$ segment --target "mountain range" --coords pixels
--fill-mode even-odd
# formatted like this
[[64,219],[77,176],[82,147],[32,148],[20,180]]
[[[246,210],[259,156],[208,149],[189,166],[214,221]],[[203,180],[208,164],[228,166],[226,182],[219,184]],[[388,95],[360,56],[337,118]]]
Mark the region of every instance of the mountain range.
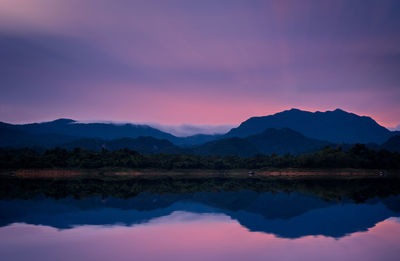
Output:
[[194,154],[207,155],[214,154],[225,155],[252,156],[256,154],[269,154],[273,153],[280,154],[284,154],[289,153],[294,154],[298,154],[317,151],[329,145],[333,145],[332,143],[306,137],[300,133],[287,128],[281,129],[275,129],[269,128],[261,133],[241,138],[237,137],[229,138],[224,138],[208,142],[200,146],[194,147]]
[[336,143],[376,143],[380,144],[384,142],[394,134],[390,131],[369,117],[361,116],[338,109],[333,111],[319,112],[309,112],[296,109],[292,109],[271,115],[259,117],[253,117],[240,124],[239,127],[232,129],[225,135],[231,137],[246,137],[257,133],[268,128],[289,128],[299,132],[308,137],[324,140]]
[[94,150],[105,148],[111,150],[126,148],[134,149],[142,153],[191,153],[205,155],[227,155],[250,156],[258,153],[265,154],[275,153],[280,154],[290,153],[297,154],[316,151],[328,145],[361,143],[368,144],[372,148],[378,149],[383,148],[393,151],[400,151],[399,132],[391,131],[380,125],[370,117],[361,116],[338,109],[324,112],[310,112],[297,109],[291,109],[271,115],[259,117],[253,117],[241,123],[237,128],[233,128],[225,134],[211,135],[201,134],[185,137],[178,137],[150,126],[137,124],[91,123],[82,123],[69,119],[60,119],[48,122],[25,124],[18,124],[0,123],[0,147],[27,147],[39,149],[45,149],[59,147],[70,149],[78,147]]

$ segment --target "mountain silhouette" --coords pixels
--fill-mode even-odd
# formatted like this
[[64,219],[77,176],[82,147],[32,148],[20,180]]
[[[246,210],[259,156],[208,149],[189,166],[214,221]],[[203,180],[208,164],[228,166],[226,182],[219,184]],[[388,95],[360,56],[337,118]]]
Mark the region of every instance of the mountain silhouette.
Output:
[[338,143],[382,143],[393,135],[390,131],[377,123],[371,117],[361,116],[338,109],[333,111],[319,112],[310,112],[297,109],[286,110],[272,115],[259,117],[253,117],[243,122],[238,127],[231,130],[224,137],[245,137],[263,132],[265,129],[272,128],[280,129],[287,128],[297,131],[308,137]]
[[222,156],[227,155],[248,156],[256,154],[259,152],[257,147],[253,144],[245,139],[234,137],[236,138],[227,138],[209,142],[199,146],[192,148],[193,154],[206,155],[220,155]]
[[287,129],[278,130],[274,129],[269,129],[259,134],[250,136],[245,138],[226,138],[214,140],[200,145],[184,146],[178,146],[166,139],[161,139],[148,136],[145,137],[109,139],[71,136],[55,133],[41,133],[35,129],[35,134],[20,130],[7,127],[0,126],[0,147],[26,147],[44,149],[59,147],[71,150],[75,148],[83,148],[89,150],[99,151],[103,149],[112,150],[117,150],[127,148],[146,154],[153,153],[188,153],[204,155],[227,155],[250,156],[256,154],[269,154],[273,153],[282,154],[288,153],[295,154],[307,152],[313,152],[319,150],[331,143],[308,138],[297,132]]
[[89,150],[99,151],[103,149],[112,150],[118,150],[127,148],[144,154],[157,153],[181,153],[181,148],[175,145],[169,141],[164,139],[158,139],[151,137],[141,137],[135,138],[125,138],[109,140],[99,139],[92,139],[88,138],[75,140],[71,142],[60,145],[59,147],[71,150],[75,148],[83,148]]
[[187,146],[205,143],[211,140],[217,139],[222,135],[209,135],[199,134],[186,137],[177,137],[171,134],[159,130],[148,125],[132,124],[98,123],[80,123],[71,119],[58,119],[53,121],[47,122],[16,125],[0,122],[0,146],[5,147],[35,147],[50,148],[62,145],[65,143],[81,139],[99,139],[108,140],[126,138],[151,137],[159,139],[165,139],[179,146]]
[[386,142],[382,144],[381,148],[384,149],[394,152],[396,152],[394,151],[400,152],[400,135],[396,135],[388,139]]
[[[83,123],[68,119],[60,119],[48,122],[25,124],[10,124],[0,122],[0,147],[12,147],[16,148],[27,147],[38,149],[45,149],[57,147],[62,147],[70,149],[75,146],[88,149],[99,150],[104,147],[110,150],[125,148],[130,148],[145,153],[185,153],[247,156],[259,153],[264,154],[276,153],[281,154],[289,153],[296,154],[317,151],[325,146],[341,143],[344,148],[351,148],[353,143],[365,143],[372,149],[400,150],[395,138],[388,140],[395,135],[399,135],[399,132],[392,132],[381,126],[369,117],[361,116],[338,109],[324,112],[309,112],[296,109],[292,109],[271,115],[259,117],[253,117],[245,121],[225,134],[211,135],[199,134],[186,137],[177,137],[171,134],[146,125],[136,124],[92,123]],[[142,137],[152,137],[146,139]],[[385,145],[380,145],[386,141]]]
[[18,128],[14,128],[15,125],[0,123],[0,147],[7,147],[20,148],[24,147],[35,148],[51,148],[59,145],[63,143],[70,142],[78,138],[74,136],[70,136],[56,133],[40,133],[34,134],[23,130]]
[[11,125],[14,129],[27,132],[33,134],[43,134],[56,133],[62,135],[90,138],[112,139],[123,138],[136,138],[140,136],[149,136],[161,139],[173,139],[176,137],[147,125],[131,124],[98,123],[82,123],[69,119],[59,119],[57,120],[48,122],[17,125]]
[[250,156],[257,154],[269,154],[273,153],[280,154],[284,154],[288,153],[295,154],[305,153],[317,151],[329,145],[333,144],[329,142],[308,138],[298,132],[286,128],[284,129],[268,129],[261,133],[243,138],[237,138],[239,137],[221,139],[209,142],[194,148],[194,153],[204,155],[227,155]]

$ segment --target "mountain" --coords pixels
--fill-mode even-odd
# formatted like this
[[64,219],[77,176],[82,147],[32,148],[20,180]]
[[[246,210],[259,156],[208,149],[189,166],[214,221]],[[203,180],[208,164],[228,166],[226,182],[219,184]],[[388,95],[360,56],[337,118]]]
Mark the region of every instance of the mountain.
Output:
[[308,138],[298,132],[294,131],[290,129],[285,128],[280,130],[274,129],[268,129],[260,134],[250,136],[245,139],[255,145],[258,149],[260,153],[265,154],[277,153],[278,154],[287,154],[285,153],[298,154],[312,152],[317,151],[329,145],[333,145],[332,143],[315,139]]
[[98,151],[103,148],[109,150],[118,150],[126,148],[137,151],[144,154],[157,153],[180,153],[181,149],[169,141],[165,140],[158,139],[151,137],[139,137],[134,139],[130,138],[124,138],[111,140],[97,139],[90,138],[80,139],[67,143],[60,145],[60,147],[71,150],[78,147],[80,148],[84,148],[88,150],[94,150]]
[[268,129],[261,133],[243,138],[234,137],[221,139],[203,144],[193,149],[194,153],[204,155],[227,155],[250,156],[257,154],[273,154],[271,153],[284,154],[289,153],[294,154],[298,154],[317,151],[328,145],[333,145],[331,142],[324,141],[308,138],[298,132],[286,128],[284,129]]
[[[150,151],[157,152],[159,147],[164,151],[178,152],[177,146],[184,147],[183,151],[205,155],[213,154],[226,155],[231,154],[245,156],[260,153],[269,154],[273,152],[280,154],[289,153],[295,154],[314,151],[332,143],[341,143],[350,147],[355,143],[363,143],[374,149],[379,149],[380,145],[399,132],[392,132],[381,126],[369,117],[361,116],[338,109],[324,112],[311,112],[292,109],[271,115],[259,117],[253,117],[245,121],[225,134],[210,135],[200,134],[184,137],[178,137],[150,126],[137,124],[89,123],[83,123],[68,119],[60,119],[48,122],[16,125],[0,122],[0,147],[13,147],[52,148],[58,146],[64,146],[68,148],[81,147],[101,149],[106,142],[108,148],[120,148],[124,147],[139,148],[146,153]],[[156,140],[149,139],[144,147],[140,145],[145,140],[131,141],[139,137],[151,137]],[[166,140],[176,146],[158,144],[159,140]],[[153,146],[154,150],[149,150]]]
[[388,139],[386,142],[382,144],[381,148],[384,149],[394,152],[396,152],[394,151],[400,152],[400,135],[396,135]]
[[54,121],[40,123],[24,124],[16,125],[0,122],[0,146],[20,147],[24,147],[38,146],[46,148],[57,146],[64,143],[83,138],[108,140],[126,138],[151,137],[159,139],[165,139],[177,145],[184,146],[188,146],[200,144],[217,139],[222,135],[207,135],[201,134],[184,137],[177,137],[171,134],[159,130],[148,125],[130,124],[98,123],[82,123],[69,119],[59,119]]
[[234,137],[236,138],[229,138],[221,139],[214,141],[208,142],[202,145],[192,148],[192,152],[195,154],[204,155],[219,155],[223,156],[226,155],[249,156],[259,153],[258,148],[253,144],[245,139]]
[[0,127],[0,146],[5,147],[23,147],[40,148],[44,149],[49,148],[59,147],[71,150],[75,148],[83,148],[89,150],[99,151],[103,148],[110,150],[117,150],[127,148],[146,154],[153,153],[190,153],[204,155],[227,155],[250,156],[258,153],[263,154],[270,154],[272,153],[283,154],[287,153],[296,154],[316,151],[331,143],[308,138],[297,132],[287,129],[275,130],[277,129],[267,129],[263,133],[243,138],[226,138],[208,142],[203,144],[184,148],[180,147],[165,139],[159,139],[152,137],[122,138],[116,139],[86,138],[56,134],[33,134],[19,130],[4,128]]
[[174,144],[181,146],[186,147],[194,145],[204,144],[204,143],[215,140],[219,139],[224,135],[216,134],[198,134],[194,135],[185,137],[176,137],[175,139],[171,140]]
[[77,139],[76,137],[53,133],[33,134],[28,132],[13,128],[12,125],[0,123],[0,147],[9,147],[20,148],[24,147],[37,148],[50,148],[60,145],[58,144],[69,142]]
[[130,138],[136,138],[140,136],[149,136],[161,139],[175,139],[176,137],[170,134],[151,127],[147,125],[127,124],[99,123],[80,123],[70,119],[60,119],[48,122],[18,125],[10,125],[8,126],[16,130],[23,131],[33,134],[44,134],[55,133],[69,136],[90,138],[113,139],[129,137]]
[[243,122],[238,127],[231,130],[224,137],[245,137],[260,133],[266,129],[271,128],[279,129],[284,128],[288,128],[296,131],[308,137],[338,143],[382,143],[393,135],[390,131],[377,123],[371,117],[361,116],[338,109],[333,111],[319,112],[310,112],[297,109],[293,109],[281,112],[272,115],[259,117],[253,117]]

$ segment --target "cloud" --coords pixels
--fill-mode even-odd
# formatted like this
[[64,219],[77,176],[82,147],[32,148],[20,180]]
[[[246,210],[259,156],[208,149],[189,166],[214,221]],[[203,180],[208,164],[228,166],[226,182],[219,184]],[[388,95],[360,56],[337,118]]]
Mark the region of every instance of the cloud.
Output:
[[398,127],[388,127],[389,130],[394,131],[400,131],[400,124],[398,125],[396,126]]
[[186,124],[173,126],[169,125],[163,125],[154,123],[150,123],[149,125],[162,131],[167,132],[179,137],[184,137],[193,135],[198,134],[223,134],[227,132],[234,127],[236,126],[234,125],[194,125]]

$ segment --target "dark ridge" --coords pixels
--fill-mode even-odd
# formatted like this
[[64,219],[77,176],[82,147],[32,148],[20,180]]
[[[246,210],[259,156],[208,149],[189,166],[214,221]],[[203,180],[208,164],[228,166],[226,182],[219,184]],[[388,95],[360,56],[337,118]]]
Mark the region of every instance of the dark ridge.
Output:
[[260,133],[266,129],[271,128],[281,129],[282,128],[289,128],[298,132],[308,137],[338,143],[381,143],[385,141],[393,135],[390,131],[376,123],[372,118],[364,116],[359,116],[353,113],[349,113],[339,109],[333,111],[319,112],[310,112],[297,109],[292,109],[286,111],[280,112],[273,115],[257,117],[253,117],[243,122],[239,127],[234,128],[225,135],[227,137],[245,137]]

